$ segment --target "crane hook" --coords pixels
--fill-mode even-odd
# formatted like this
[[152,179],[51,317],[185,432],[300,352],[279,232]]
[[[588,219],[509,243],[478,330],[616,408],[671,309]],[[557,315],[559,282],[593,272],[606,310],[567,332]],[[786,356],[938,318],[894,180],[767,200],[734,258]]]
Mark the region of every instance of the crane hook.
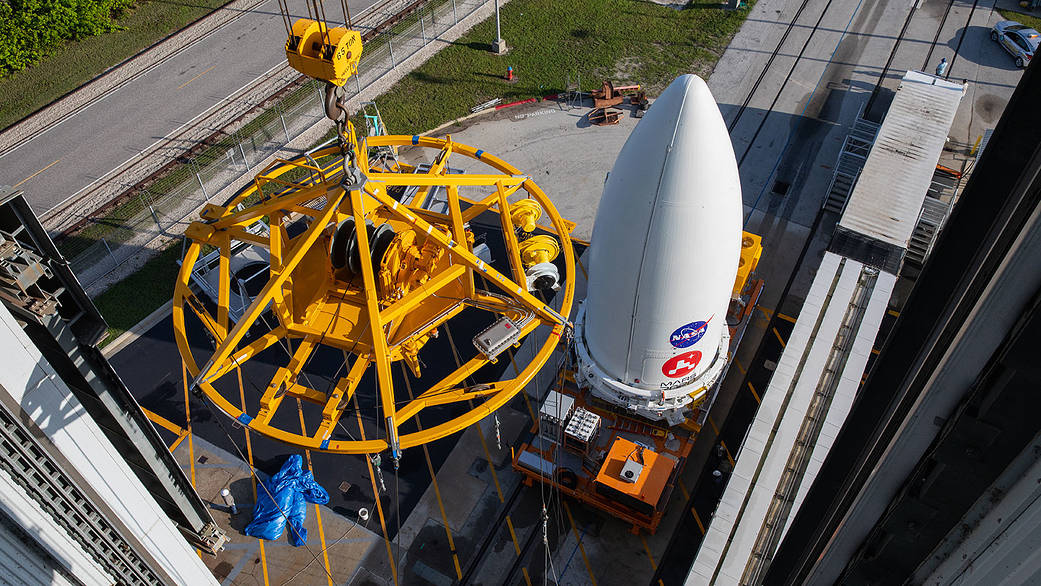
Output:
[[342,86],[338,86],[330,82],[326,82],[325,93],[325,100],[324,104],[326,116],[339,125],[345,124],[347,117],[347,113],[345,101],[345,93]]

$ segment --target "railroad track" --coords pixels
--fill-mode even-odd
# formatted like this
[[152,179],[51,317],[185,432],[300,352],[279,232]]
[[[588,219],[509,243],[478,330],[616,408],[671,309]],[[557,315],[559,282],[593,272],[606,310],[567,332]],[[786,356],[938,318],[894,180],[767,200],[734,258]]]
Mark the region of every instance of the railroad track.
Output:
[[[739,168],[746,160],[757,140],[769,116],[774,110],[782,94],[792,79],[793,73],[817,35],[821,30],[821,23],[832,7],[834,0],[828,0],[821,11],[788,71],[773,95],[770,105],[755,127],[752,138],[738,158]],[[798,21],[812,0],[803,0],[763,66],[751,88],[727,128],[732,133],[747,112],[750,102],[759,95],[764,80],[773,67],[775,60],[782,52],[792,30],[798,27]],[[917,0],[909,6],[908,13],[899,34],[895,40],[885,65],[872,89],[872,94],[864,111],[868,114],[876,102],[878,96],[884,85],[899,50],[907,41],[907,32],[921,4],[921,0]],[[935,48],[940,44],[940,38],[954,6],[954,0],[948,0],[938,26],[926,53],[922,66],[922,71],[928,71]],[[946,75],[948,79],[964,37],[962,33]],[[970,22],[980,0],[974,0],[965,24]]]
[[[308,81],[284,62],[275,66],[220,102],[102,177],[83,188],[41,216],[48,228],[64,234],[74,232],[88,223],[92,217],[111,209],[144,187],[167,174],[187,157],[226,136],[229,130],[251,120],[286,93]],[[363,29],[362,42],[368,42],[418,10],[431,0],[383,0],[370,6],[351,21],[355,28]],[[49,124],[47,129],[60,124],[140,76],[154,69],[205,37],[205,35],[165,57],[75,110]],[[229,115],[229,106],[235,104],[245,106]],[[3,152],[10,152],[26,142],[28,138]],[[154,156],[162,152],[164,161],[156,162]],[[208,34],[214,34],[229,23],[225,23]],[[192,144],[187,148],[177,145]]]

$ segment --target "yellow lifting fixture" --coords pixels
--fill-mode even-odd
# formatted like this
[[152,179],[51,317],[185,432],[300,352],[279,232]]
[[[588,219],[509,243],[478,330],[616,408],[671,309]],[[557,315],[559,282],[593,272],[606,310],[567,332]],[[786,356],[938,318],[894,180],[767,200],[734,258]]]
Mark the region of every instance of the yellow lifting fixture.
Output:
[[343,27],[327,28],[324,23],[308,19],[300,19],[295,22],[286,45],[286,53],[289,64],[304,75],[329,82],[337,86],[343,86],[349,78],[357,74],[357,69],[362,51],[361,35],[357,32]]
[[[337,143],[289,160],[275,160],[224,205],[208,205],[184,233],[190,240],[174,290],[173,317],[176,342],[197,391],[221,412],[254,431],[295,446],[334,453],[376,453],[389,449],[396,464],[402,449],[443,438],[481,420],[515,396],[548,361],[562,338],[570,336],[576,260],[569,235],[575,224],[564,220],[537,184],[515,167],[481,150],[448,139],[392,135],[370,136],[359,142],[343,104],[342,82],[355,72],[362,42],[354,31],[329,27],[319,4],[312,0],[308,16],[291,26],[285,0],[279,0],[289,38],[286,49],[291,64],[305,74],[327,82],[327,115],[337,123]],[[532,357],[512,370],[486,369],[503,353],[540,329]],[[267,266],[267,279],[249,292],[239,276],[243,249]],[[339,370],[320,386],[307,366],[321,351],[327,364],[330,349],[338,356]],[[305,434],[295,417],[278,416],[284,399],[296,398],[316,425]],[[484,327],[469,346],[452,338],[452,325],[464,310],[471,331]],[[433,338],[442,338],[439,369],[434,377],[422,359]],[[422,167],[379,155],[397,147],[409,147],[412,160],[431,160]],[[215,312],[193,289],[205,271],[215,298]],[[460,173],[448,167],[451,158],[465,157],[484,165],[479,171]],[[268,382],[246,394],[243,378],[250,382],[260,372]],[[481,235],[483,253],[479,251],[474,222],[494,226]],[[448,345],[456,369],[446,368],[444,343]],[[212,347],[200,346],[196,331],[205,332]]]
[[[569,335],[575,261],[569,233],[575,224],[565,221],[531,178],[495,156],[451,140],[413,136],[371,136],[360,146],[347,122],[346,148],[334,145],[293,160],[279,160],[265,168],[250,185],[222,205],[209,205],[185,233],[191,240],[175,287],[173,316],[177,344],[197,387],[218,410],[254,431],[300,447],[337,453],[372,453],[390,449],[395,459],[402,449],[426,443],[468,427],[512,399],[548,361],[562,336]],[[484,317],[467,316],[491,325],[469,345],[454,339],[457,369],[434,380],[424,380],[422,349],[439,333],[451,340],[450,321],[465,310],[483,311]],[[230,303],[237,290],[232,250],[249,243],[269,259],[270,278],[233,321]],[[367,153],[384,145],[437,150],[432,163],[426,170],[395,162],[390,169],[370,165]],[[491,378],[484,369],[497,355],[542,327],[541,343],[528,363]],[[216,312],[211,311],[192,289],[193,273],[208,246],[219,251]],[[268,364],[280,345],[282,358],[269,381],[250,398],[241,397],[234,371],[250,376],[250,362],[263,353]],[[323,345],[343,354],[342,371],[324,389],[308,378],[305,366]],[[542,300],[545,281],[531,285],[526,267],[549,262],[562,251],[562,290],[551,305]],[[378,425],[363,431],[342,414],[357,411],[359,385],[369,370],[375,370],[374,389],[365,399],[379,408]],[[506,253],[496,267],[476,254],[473,222],[479,218],[502,229],[497,249]],[[301,433],[294,419],[276,416],[285,398],[301,399],[320,422],[309,435]],[[487,169],[469,173],[448,173],[449,157],[465,157],[483,163]],[[189,341],[189,320],[205,330],[215,348],[210,352]],[[540,225],[513,223],[518,202],[547,219]],[[439,413],[436,407],[452,404],[466,412],[432,423]],[[435,194],[444,201],[442,212],[432,211],[423,203]],[[422,413],[423,430],[400,432]],[[396,360],[408,366],[408,372],[392,373]],[[518,242],[517,233],[539,232]]]

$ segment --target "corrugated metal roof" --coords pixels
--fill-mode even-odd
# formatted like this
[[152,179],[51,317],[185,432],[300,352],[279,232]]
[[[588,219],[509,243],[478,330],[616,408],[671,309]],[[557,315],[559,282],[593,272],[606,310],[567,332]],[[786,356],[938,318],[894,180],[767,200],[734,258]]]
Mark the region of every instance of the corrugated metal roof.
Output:
[[916,224],[937,163],[964,92],[964,86],[916,71],[908,71],[900,84],[839,224],[849,229],[893,245],[906,248]]

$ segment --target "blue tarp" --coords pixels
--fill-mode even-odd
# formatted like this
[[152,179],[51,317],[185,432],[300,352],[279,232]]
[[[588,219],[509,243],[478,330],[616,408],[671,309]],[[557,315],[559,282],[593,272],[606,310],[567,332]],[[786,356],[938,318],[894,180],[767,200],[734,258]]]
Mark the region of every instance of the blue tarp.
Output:
[[278,473],[262,484],[267,488],[258,490],[257,500],[253,512],[253,519],[243,532],[247,535],[266,540],[276,540],[283,534],[287,520],[290,524],[289,542],[296,547],[306,544],[307,533],[303,525],[306,515],[306,503],[326,504],[330,500],[326,490],[315,482],[312,472],[302,470],[302,456],[294,454],[287,459]]

